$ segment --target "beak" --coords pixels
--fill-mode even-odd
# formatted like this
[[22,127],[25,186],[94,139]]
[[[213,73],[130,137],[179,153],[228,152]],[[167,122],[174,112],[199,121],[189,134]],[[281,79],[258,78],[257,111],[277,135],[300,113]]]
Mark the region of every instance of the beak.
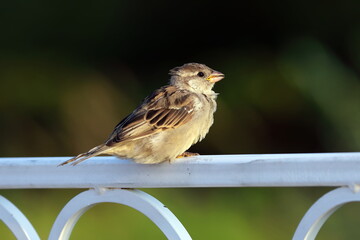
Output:
[[222,73],[217,71],[214,71],[205,79],[212,83],[218,82],[219,81],[225,77],[223,73],[222,75]]

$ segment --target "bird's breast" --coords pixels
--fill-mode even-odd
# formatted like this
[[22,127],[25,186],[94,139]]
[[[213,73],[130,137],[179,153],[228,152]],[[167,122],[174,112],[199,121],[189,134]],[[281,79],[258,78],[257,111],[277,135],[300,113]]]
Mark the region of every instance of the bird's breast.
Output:
[[203,95],[200,99],[198,107],[199,107],[199,110],[197,110],[195,115],[193,125],[194,123],[194,131],[197,132],[197,137],[198,138],[194,139],[194,143],[200,141],[205,137],[208,132],[214,121],[213,115],[216,110],[216,103],[215,98],[211,96]]

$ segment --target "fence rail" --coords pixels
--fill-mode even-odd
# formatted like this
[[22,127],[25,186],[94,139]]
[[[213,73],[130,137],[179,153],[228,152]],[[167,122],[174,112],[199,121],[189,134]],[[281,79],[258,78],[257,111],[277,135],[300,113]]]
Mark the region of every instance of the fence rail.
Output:
[[[300,223],[294,235],[293,240],[308,239],[314,239],[320,228],[327,219],[336,209],[349,202],[360,201],[359,185],[360,181],[360,153],[318,153],[316,154],[273,154],[251,155],[212,155],[180,159],[175,162],[155,165],[141,165],[128,160],[120,160],[114,157],[95,157],[76,166],[67,166],[57,167],[57,165],[69,157],[62,157],[0,158],[0,189],[39,188],[91,188],[72,199],[61,211],[52,228],[49,239],[68,239],[74,226],[79,218],[89,207],[102,202],[111,202],[128,205],[147,215],[163,232],[170,239],[192,239],[177,218],[155,198],[141,191],[120,188],[166,188],[189,187],[255,187],[259,186],[268,187],[325,186],[339,187],[319,199],[307,212]],[[0,218],[19,239],[39,239],[31,224],[21,212],[5,198],[0,197]]]

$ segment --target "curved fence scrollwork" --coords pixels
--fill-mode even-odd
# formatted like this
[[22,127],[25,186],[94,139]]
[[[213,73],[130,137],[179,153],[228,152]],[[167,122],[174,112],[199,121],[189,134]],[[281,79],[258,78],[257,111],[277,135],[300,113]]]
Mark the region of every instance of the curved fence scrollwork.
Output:
[[8,200],[0,195],[0,220],[2,220],[5,224],[10,229],[17,239],[32,240],[38,240],[40,239],[37,233],[31,224],[28,220],[19,209]]
[[[133,189],[99,189],[90,189],[79,194],[69,201],[57,217],[53,225],[48,240],[65,240],[69,239],[73,228],[81,216],[89,209],[97,204],[104,203],[114,203],[126,205],[137,210],[145,215],[158,226],[168,239],[181,240],[189,240],[191,237],[181,223],[169,209],[156,199],[142,191]],[[9,228],[13,233],[17,239],[30,240],[38,240],[40,239],[32,225],[16,206],[0,195],[0,218]]]

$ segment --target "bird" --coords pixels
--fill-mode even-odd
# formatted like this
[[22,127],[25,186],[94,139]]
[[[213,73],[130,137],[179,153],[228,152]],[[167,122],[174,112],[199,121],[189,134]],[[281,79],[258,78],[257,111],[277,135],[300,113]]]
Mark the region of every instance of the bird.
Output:
[[215,83],[221,80],[225,77],[223,73],[214,70],[203,64],[197,63],[188,63],[181,66],[171,69],[169,73],[170,79],[168,84],[156,90],[142,101],[140,105],[117,125],[110,136],[105,142],[58,165],[59,166],[68,164],[75,165],[87,159],[101,154],[117,156],[121,158],[131,159],[137,163],[144,164],[155,164],[167,161],[171,162],[178,158],[195,156],[200,154],[185,151],[194,144],[204,139],[214,121],[213,116],[217,107],[216,100],[218,93],[215,93],[212,89]]

